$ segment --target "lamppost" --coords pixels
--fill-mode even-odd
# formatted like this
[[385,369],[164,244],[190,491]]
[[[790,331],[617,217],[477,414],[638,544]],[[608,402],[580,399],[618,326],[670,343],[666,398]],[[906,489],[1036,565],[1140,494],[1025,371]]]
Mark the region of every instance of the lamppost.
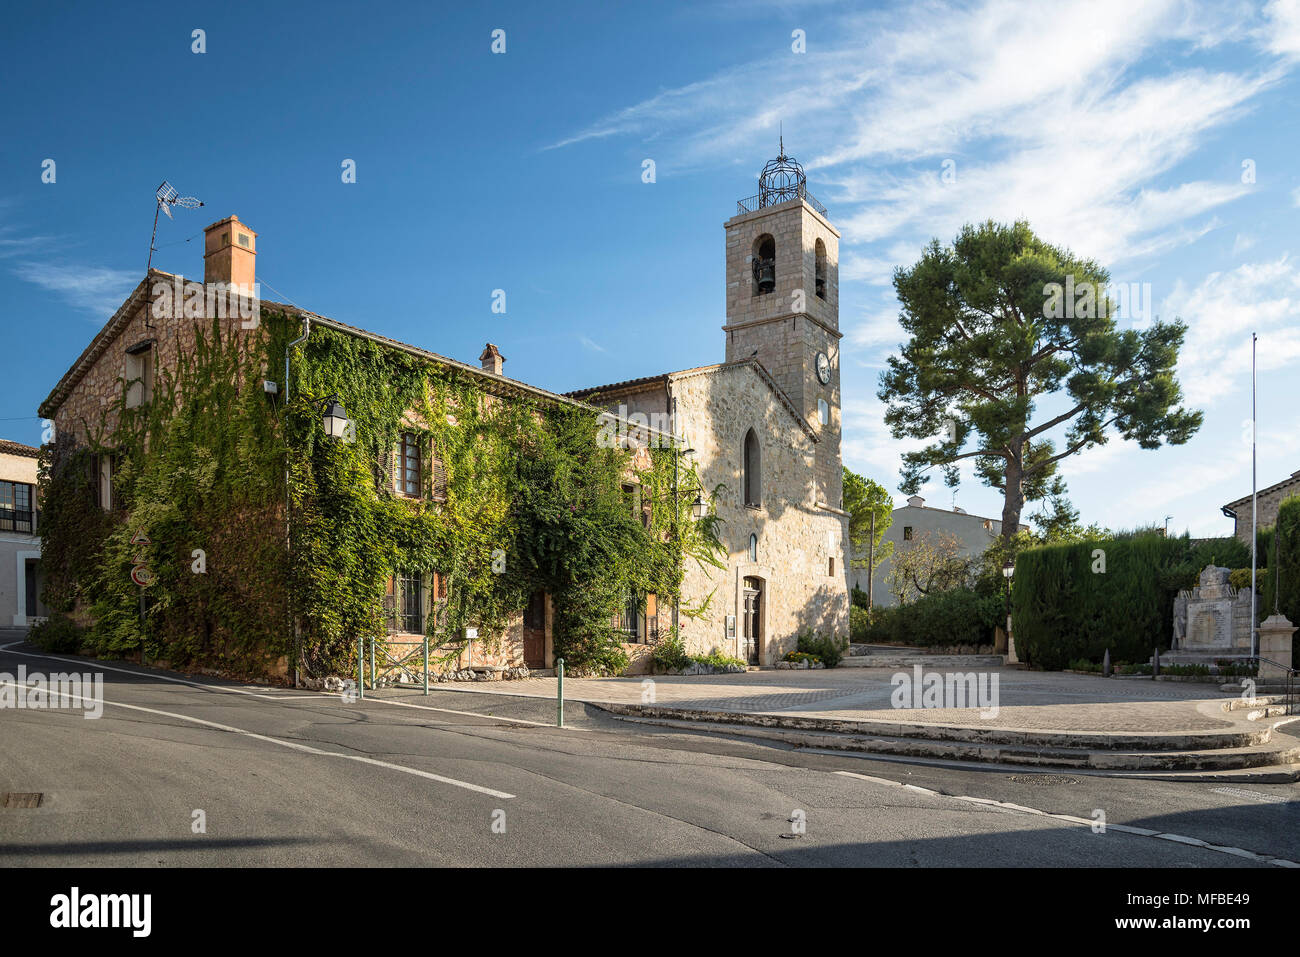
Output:
[[1002,568],[1002,573],[1006,582],[1004,606],[1005,610],[1005,630],[1007,645],[1006,663],[1010,664],[1016,663],[1016,659],[1011,631],[1010,592],[1012,580],[1014,573],[1014,558],[1008,557]]

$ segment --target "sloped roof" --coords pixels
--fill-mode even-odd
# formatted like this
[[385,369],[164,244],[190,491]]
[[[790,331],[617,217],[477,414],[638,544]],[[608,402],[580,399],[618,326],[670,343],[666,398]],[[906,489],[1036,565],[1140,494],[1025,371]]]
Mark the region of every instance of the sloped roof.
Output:
[[39,456],[39,449],[11,440],[0,439],[0,454],[8,454],[36,458]]
[[[1300,471],[1295,471],[1289,477],[1269,487],[1257,490],[1256,494],[1261,495],[1284,489],[1290,486],[1295,486],[1297,491],[1300,492]],[[1229,509],[1249,503],[1252,498],[1251,494],[1228,503],[1223,508]]]

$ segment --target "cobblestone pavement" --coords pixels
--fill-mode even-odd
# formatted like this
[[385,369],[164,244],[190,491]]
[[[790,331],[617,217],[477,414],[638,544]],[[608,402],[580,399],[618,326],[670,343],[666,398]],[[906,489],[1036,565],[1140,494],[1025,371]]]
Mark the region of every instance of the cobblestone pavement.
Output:
[[[1023,671],[1004,667],[986,672],[998,677],[999,711],[995,717],[982,718],[980,709],[893,708],[891,704],[892,677],[900,671],[912,676],[912,669],[853,669],[817,671],[776,670],[727,675],[632,677],[564,680],[566,701],[648,703],[677,707],[755,713],[789,713],[846,720],[900,721],[1003,729],[1118,732],[1206,731],[1231,727],[1234,721],[1198,710],[1198,704],[1229,698],[1214,685]],[[477,693],[508,694],[555,698],[556,678],[531,678],[526,680],[438,684],[438,689]],[[938,669],[942,674],[963,669]],[[646,697],[653,690],[653,703]]]

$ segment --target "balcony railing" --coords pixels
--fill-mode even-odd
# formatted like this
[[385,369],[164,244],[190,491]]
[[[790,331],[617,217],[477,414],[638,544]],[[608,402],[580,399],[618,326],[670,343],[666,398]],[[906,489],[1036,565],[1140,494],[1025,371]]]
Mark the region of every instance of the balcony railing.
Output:
[[788,189],[775,190],[738,200],[738,214],[754,212],[760,209],[786,202],[801,197],[823,216],[827,215],[827,208],[820,202],[804,187],[792,187]]

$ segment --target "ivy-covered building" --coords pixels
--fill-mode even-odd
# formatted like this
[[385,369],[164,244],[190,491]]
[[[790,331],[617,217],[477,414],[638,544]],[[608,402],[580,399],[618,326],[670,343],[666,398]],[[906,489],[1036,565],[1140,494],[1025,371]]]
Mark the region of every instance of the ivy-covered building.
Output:
[[561,655],[570,668],[598,674],[648,670],[651,648],[675,632],[691,654],[714,651],[772,665],[806,631],[847,635],[846,516],[840,507],[837,234],[803,184],[801,169],[784,155],[765,170],[761,192],[727,222],[726,362],[561,395],[504,376],[502,353],[490,342],[473,365],[256,295],[257,234],[233,216],[206,228],[204,283],[152,269],[85,349],[39,408],[56,429],[41,458],[44,600],[52,613],[37,638],[64,649],[145,656],[188,667],[316,681],[353,672],[360,637],[375,637],[398,653],[428,637],[438,669],[449,672],[550,668]]

